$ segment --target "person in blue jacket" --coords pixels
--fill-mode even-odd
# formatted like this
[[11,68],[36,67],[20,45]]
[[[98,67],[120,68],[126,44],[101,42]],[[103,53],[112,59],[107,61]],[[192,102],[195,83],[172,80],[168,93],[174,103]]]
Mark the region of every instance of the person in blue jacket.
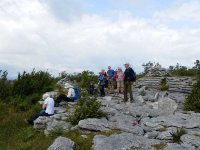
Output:
[[108,78],[108,82],[109,92],[112,93],[114,92],[114,86],[113,77],[115,73],[115,72],[112,68],[111,70],[111,66],[108,66],[108,72],[107,70]]
[[100,92],[100,96],[103,97],[105,96],[105,90],[104,92],[105,84],[106,79],[103,71],[101,71],[100,73],[99,71],[98,82],[99,80]]

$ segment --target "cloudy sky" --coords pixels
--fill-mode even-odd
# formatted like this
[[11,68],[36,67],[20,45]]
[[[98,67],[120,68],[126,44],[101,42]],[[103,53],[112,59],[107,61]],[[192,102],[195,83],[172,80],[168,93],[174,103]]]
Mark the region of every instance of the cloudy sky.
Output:
[[18,72],[25,70],[31,71],[33,68],[45,70],[49,70],[52,74],[56,74],[62,71],[66,71],[71,73],[86,70],[91,70],[95,72],[110,65],[114,68],[120,66],[129,61],[138,74],[143,70],[141,64],[150,61],[155,62],[159,62],[162,66],[167,67],[170,65],[175,65],[178,61],[181,65],[192,66],[195,59],[200,59],[200,0],[0,0],[0,69],[7,70],[10,76],[16,76]]

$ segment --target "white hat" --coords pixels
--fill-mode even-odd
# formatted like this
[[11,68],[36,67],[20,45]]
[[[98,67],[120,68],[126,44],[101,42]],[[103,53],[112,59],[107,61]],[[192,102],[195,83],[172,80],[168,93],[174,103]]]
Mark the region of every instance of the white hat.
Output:
[[129,63],[127,62],[123,65],[129,65]]
[[74,87],[68,83],[65,83],[65,84],[64,88],[69,89],[67,88]]

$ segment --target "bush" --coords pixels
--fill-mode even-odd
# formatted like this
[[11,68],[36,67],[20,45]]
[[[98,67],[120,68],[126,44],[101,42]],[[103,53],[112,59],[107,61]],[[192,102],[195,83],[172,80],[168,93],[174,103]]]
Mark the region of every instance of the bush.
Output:
[[75,81],[77,82],[79,87],[83,88],[87,88],[90,82],[92,81],[96,83],[97,81],[97,75],[94,74],[94,72],[86,70],[80,73],[69,74],[65,72],[61,72],[60,75],[60,77],[56,79],[59,80],[65,78],[69,80],[70,81]]
[[166,78],[165,78],[161,80],[160,85],[160,90],[163,91],[167,91],[169,88],[169,86],[168,86]]
[[181,136],[187,133],[185,130],[186,129],[180,128],[182,129],[177,129],[177,131],[173,133],[170,133],[172,137],[172,141],[175,143],[180,143],[181,141]]
[[188,111],[191,111],[200,112],[200,78],[199,76],[197,82],[193,87],[193,89],[191,94],[187,96],[189,97],[186,98],[186,100],[184,104],[184,109]]
[[69,119],[72,125],[77,125],[79,121],[87,118],[98,118],[105,117],[106,115],[105,113],[100,110],[101,104],[100,102],[96,101],[97,100],[93,97],[89,97],[86,93],[87,92],[82,92],[82,93],[77,103],[75,112],[70,116],[70,119]]
[[0,70],[0,99],[5,101],[8,96],[10,96],[11,92],[11,81],[7,80],[7,75],[8,75],[7,71],[4,71]]
[[23,96],[27,96],[31,95],[35,93],[42,93],[53,90],[53,89],[55,82],[54,78],[47,72],[41,71],[35,72],[34,68],[33,71],[30,73],[28,73],[24,71],[23,74],[18,73],[18,79],[14,81],[13,90],[13,95]]

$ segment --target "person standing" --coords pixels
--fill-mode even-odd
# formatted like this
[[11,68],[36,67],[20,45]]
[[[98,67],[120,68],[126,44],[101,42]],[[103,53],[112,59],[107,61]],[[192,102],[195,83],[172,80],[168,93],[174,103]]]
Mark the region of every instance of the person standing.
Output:
[[114,92],[114,86],[113,79],[114,73],[115,73],[113,69],[111,69],[111,66],[108,66],[108,72],[107,70],[108,78],[108,82],[109,92],[112,93]]
[[127,94],[129,93],[130,95],[130,100],[131,104],[133,101],[132,86],[133,83],[136,79],[136,75],[134,71],[130,66],[129,63],[126,63],[124,64],[126,69],[125,68],[124,75],[125,75],[124,80],[124,102],[127,102],[128,100]]
[[102,70],[103,71],[99,72],[98,81],[99,81],[100,91],[100,96],[103,97],[105,96],[105,90],[104,92],[106,78],[105,75],[104,71]]
[[118,70],[116,75],[117,87],[117,92],[119,93],[123,93],[124,91],[124,73],[120,67],[118,67]]

